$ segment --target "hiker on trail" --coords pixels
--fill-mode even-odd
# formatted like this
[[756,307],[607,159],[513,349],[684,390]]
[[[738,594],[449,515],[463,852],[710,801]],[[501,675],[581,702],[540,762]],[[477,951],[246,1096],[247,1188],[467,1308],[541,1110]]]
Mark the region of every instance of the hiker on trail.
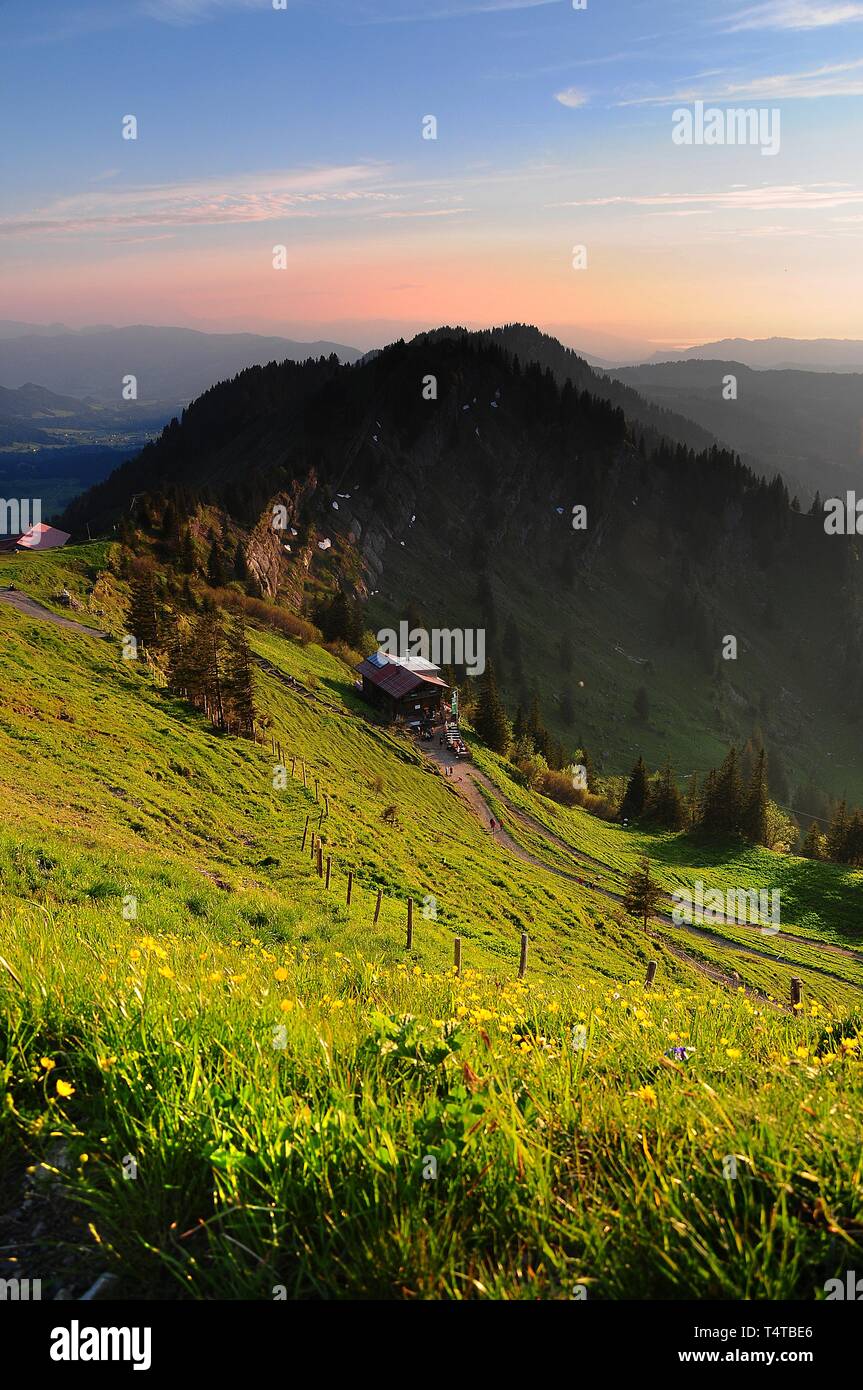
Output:
[[489,818],[491,835],[494,835],[495,829],[495,821],[493,816]]

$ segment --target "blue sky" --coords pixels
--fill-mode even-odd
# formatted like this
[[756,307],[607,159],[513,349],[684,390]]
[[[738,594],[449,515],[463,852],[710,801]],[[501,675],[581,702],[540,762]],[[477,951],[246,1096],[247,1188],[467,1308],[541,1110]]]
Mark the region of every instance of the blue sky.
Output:
[[[860,240],[863,229],[863,1],[825,0],[713,5],[700,0],[589,0],[581,11],[568,0],[293,0],[283,12],[267,0],[133,0],[31,4],[8,0],[0,5],[4,53],[2,169],[3,312],[7,317],[75,323],[147,321],[337,337],[363,345],[440,321],[485,322],[527,317],[596,352],[622,344],[699,341],[725,335],[861,336]],[[781,151],[766,158],[757,147],[676,147],[670,137],[673,109],[696,101],[781,111]],[[288,269],[279,276],[270,263],[273,244],[288,247]],[[129,112],[138,119],[138,140],[121,140],[121,120]],[[588,247],[588,271],[571,268],[575,243]],[[421,121],[434,114],[438,139],[421,139]]]

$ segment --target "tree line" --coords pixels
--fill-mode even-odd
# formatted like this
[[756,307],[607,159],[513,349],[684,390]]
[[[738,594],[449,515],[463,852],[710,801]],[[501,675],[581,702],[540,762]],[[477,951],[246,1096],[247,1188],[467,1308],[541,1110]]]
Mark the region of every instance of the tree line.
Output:
[[144,566],[132,579],[127,617],[128,633],[135,637],[138,649],[155,660],[165,672],[168,688],[175,694],[203,712],[217,729],[253,739],[257,717],[253,672],[253,659],[244,622],[232,619],[226,626],[214,603],[206,604],[200,613],[185,616],[161,601],[152,569]]

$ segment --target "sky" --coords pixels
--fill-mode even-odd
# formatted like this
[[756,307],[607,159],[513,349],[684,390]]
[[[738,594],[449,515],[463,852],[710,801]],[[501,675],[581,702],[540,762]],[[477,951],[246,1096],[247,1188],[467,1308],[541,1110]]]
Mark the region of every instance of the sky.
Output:
[[[3,61],[0,101],[0,317],[34,323],[175,324],[212,331],[251,331],[369,347],[440,324],[535,323],[575,347],[610,359],[729,337],[863,337],[863,0],[477,0],[162,0],[0,0]],[[677,143],[673,133],[699,100],[718,110],[753,107],[763,121],[761,143]],[[122,138],[128,116],[137,121],[137,139]],[[274,268],[274,247],[284,247],[284,269]],[[779,134],[778,149],[767,153],[769,129]]]

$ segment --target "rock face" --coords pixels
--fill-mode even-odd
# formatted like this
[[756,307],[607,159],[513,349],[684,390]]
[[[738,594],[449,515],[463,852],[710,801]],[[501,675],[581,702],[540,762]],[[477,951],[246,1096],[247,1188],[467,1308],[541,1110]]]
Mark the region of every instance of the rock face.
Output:
[[[280,594],[290,596],[296,584],[292,583],[294,568],[288,561],[300,562],[304,573],[309,563],[309,545],[299,545],[290,531],[300,529],[300,513],[305,503],[314,496],[317,489],[317,477],[313,470],[304,480],[294,480],[289,490],[276,493],[247,539],[244,552],[249,571],[266,596],[273,598]],[[291,547],[290,553],[284,549],[286,545]],[[298,607],[300,593],[295,596]],[[284,527],[277,526],[283,521]]]

